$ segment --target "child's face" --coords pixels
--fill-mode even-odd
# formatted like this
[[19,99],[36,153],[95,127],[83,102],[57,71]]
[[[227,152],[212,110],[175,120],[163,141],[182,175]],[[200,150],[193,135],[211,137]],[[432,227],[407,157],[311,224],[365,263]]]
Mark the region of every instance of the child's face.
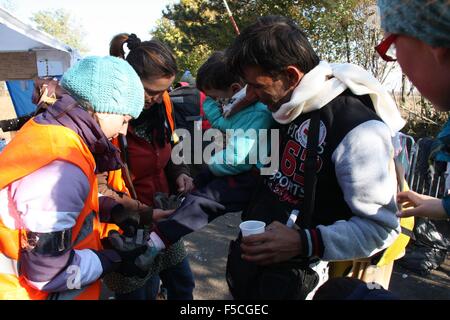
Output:
[[225,90],[213,89],[205,89],[204,92],[206,95],[216,100],[220,99],[220,100],[224,99],[228,99],[233,97],[235,93],[241,89],[241,86],[235,83],[229,87]]

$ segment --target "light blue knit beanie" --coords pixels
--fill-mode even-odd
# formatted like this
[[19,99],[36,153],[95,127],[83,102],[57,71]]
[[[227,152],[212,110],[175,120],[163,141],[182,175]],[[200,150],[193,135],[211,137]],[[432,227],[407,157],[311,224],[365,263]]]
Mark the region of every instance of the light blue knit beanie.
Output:
[[447,0],[378,0],[378,5],[380,9],[381,21],[382,28],[387,32],[397,34],[405,34],[416,38],[432,46],[450,48],[450,2]]
[[144,105],[144,91],[142,83],[139,77],[127,61],[119,58],[110,56],[102,57],[90,56],[85,58],[78,62],[68,70],[64,74],[61,80],[61,86],[65,89],[76,99],[82,104],[87,102],[96,112],[130,115],[134,118],[138,117],[142,110]]

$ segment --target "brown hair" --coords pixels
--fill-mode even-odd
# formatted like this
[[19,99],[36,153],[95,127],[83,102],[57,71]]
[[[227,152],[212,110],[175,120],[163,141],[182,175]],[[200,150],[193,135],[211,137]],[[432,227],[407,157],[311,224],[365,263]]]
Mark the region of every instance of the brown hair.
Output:
[[235,40],[227,52],[228,60],[229,65],[232,71],[242,76],[246,67],[251,66],[260,66],[264,72],[272,75],[276,75],[289,65],[293,65],[299,68],[303,73],[307,73],[319,64],[320,60],[310,43],[305,34],[293,20],[289,18],[281,16],[266,16],[260,18],[254,23],[246,28],[242,32]]
[[[161,42],[157,40],[142,41],[134,34],[121,33],[113,37],[110,43],[110,55],[122,58],[129,62],[141,79],[147,79],[153,77],[170,77],[175,75],[178,71],[175,58],[169,48]],[[130,51],[126,57],[123,47],[125,43]]]
[[238,83],[243,84],[242,78],[229,70],[225,53],[222,51],[215,51],[199,69],[197,75],[196,85],[199,90],[204,91],[210,89],[222,90],[226,90],[234,83]]

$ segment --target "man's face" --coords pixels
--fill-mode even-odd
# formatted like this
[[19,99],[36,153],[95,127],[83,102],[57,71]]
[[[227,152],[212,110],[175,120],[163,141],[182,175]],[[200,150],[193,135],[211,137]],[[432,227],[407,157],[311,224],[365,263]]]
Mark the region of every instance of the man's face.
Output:
[[244,78],[247,85],[247,96],[250,92],[259,98],[258,100],[267,105],[271,112],[275,112],[279,109],[281,105],[290,100],[290,98],[295,87],[290,82],[287,77],[282,74],[278,77],[274,77],[264,72],[262,68],[258,66],[251,66],[244,68]]

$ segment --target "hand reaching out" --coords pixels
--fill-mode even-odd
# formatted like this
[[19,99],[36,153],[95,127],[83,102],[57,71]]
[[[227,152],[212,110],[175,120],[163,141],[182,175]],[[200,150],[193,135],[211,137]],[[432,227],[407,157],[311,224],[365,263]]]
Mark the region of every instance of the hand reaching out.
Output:
[[[397,198],[397,202],[403,205],[406,209],[399,212],[397,214],[398,217],[408,217],[412,216],[421,217],[427,217],[431,219],[447,219],[448,216],[443,206],[441,199],[419,194],[413,191],[406,191],[398,193]],[[407,208],[412,207],[414,208]]]

